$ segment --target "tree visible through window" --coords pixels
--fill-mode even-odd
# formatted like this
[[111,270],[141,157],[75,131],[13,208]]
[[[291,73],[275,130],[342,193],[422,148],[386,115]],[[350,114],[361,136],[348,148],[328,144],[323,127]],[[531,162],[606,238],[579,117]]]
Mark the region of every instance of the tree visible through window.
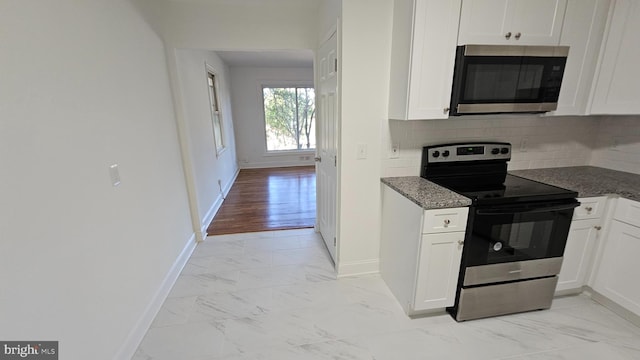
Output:
[[315,131],[315,93],[314,88],[304,87],[263,87],[263,93],[267,151],[296,150],[310,150],[316,148]]

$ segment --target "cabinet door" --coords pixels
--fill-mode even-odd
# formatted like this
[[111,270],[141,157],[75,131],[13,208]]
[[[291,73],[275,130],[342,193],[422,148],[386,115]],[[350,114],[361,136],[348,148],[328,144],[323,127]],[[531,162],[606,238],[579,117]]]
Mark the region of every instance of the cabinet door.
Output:
[[574,289],[578,290],[582,288],[586,283],[588,272],[591,267],[593,252],[599,231],[600,219],[593,219],[591,220],[581,220],[572,222],[564,253],[563,261],[556,290],[557,291],[570,290]]
[[610,5],[610,0],[568,0],[560,41],[560,45],[570,47],[559,97],[557,110],[548,115],[585,115],[588,111],[588,103],[590,92],[592,86],[601,45]]
[[417,277],[414,307],[415,311],[443,308],[454,304],[464,239],[464,232],[452,232],[450,233],[428,234],[422,236],[419,265]]
[[605,38],[604,48],[599,66],[599,72],[592,96],[591,109],[591,114],[640,114],[640,82],[637,77],[637,67],[640,62],[640,48],[638,38],[640,31],[640,3],[636,0],[619,0],[614,2],[614,7],[608,23],[609,28]]
[[408,120],[435,119],[448,119],[456,49],[456,41],[461,0],[451,0],[445,1],[435,0],[417,0],[415,8],[415,19],[414,23],[410,74],[408,91]]
[[597,276],[594,289],[611,300],[640,316],[640,283],[638,280],[638,267],[637,263],[640,252],[640,228],[614,220],[611,224]]
[[567,0],[463,0],[458,41],[458,45],[471,44],[522,45],[558,45],[560,38],[561,31]]

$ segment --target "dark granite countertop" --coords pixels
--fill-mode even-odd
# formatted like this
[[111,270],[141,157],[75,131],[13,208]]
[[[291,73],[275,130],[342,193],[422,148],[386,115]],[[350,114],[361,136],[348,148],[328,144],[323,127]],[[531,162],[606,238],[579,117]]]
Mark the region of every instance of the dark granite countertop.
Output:
[[636,201],[640,201],[640,175],[636,174],[596,167],[588,166],[548,168],[510,171],[511,174],[575,191],[579,192],[579,197],[589,197],[609,195],[615,194],[628,199]]
[[471,200],[450,190],[431,182],[418,176],[408,176],[406,177],[391,177],[381,178],[382,183],[387,185],[421,207],[426,210],[433,209],[446,208],[465,207],[471,205]]

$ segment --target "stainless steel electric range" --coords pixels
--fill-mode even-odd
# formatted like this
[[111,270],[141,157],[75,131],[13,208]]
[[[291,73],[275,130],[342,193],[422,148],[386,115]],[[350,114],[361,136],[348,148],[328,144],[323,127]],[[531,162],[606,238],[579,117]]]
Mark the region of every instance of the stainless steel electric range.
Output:
[[574,208],[579,205],[576,192],[507,174],[507,163],[511,157],[511,147],[510,143],[483,142],[479,143],[462,143],[428,146],[423,148],[421,172],[422,177],[470,198],[472,202],[466,232],[456,298],[454,306],[447,309],[456,320],[460,321],[539,309],[546,309],[550,307],[557,282]]

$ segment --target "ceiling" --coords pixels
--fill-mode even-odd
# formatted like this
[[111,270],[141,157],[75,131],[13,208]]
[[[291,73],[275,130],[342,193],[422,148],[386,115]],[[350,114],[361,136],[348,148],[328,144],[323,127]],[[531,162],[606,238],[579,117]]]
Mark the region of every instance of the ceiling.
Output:
[[219,57],[230,67],[306,67],[310,68],[313,67],[313,52],[310,50],[287,50],[285,51],[216,51]]

